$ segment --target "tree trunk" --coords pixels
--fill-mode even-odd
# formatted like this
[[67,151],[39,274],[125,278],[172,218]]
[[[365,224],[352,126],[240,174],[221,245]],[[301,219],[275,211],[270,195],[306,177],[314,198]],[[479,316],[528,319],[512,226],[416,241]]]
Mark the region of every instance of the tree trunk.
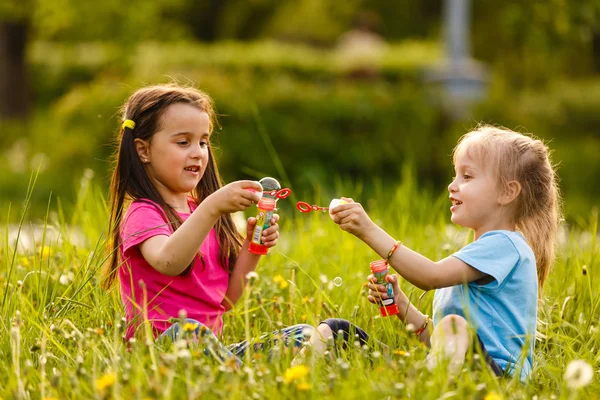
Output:
[[600,31],[593,31],[592,34],[592,58],[593,68],[596,73],[600,72]]
[[0,119],[24,119],[28,116],[29,108],[29,96],[27,80],[25,53],[26,46],[28,25],[25,21],[0,21]]

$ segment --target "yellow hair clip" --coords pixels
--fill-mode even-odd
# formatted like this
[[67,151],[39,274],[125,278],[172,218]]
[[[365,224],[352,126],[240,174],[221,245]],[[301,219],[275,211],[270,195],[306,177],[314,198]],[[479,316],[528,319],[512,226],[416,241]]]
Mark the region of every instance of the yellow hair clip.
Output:
[[123,122],[122,127],[123,129],[128,128],[132,130],[135,128],[135,123],[133,120],[127,119]]

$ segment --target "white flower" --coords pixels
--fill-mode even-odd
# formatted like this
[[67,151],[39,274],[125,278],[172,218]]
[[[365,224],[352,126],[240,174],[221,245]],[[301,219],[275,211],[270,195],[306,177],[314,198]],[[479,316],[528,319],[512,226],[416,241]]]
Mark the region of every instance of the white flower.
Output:
[[255,271],[251,271],[246,275],[246,279],[249,280],[256,280],[260,277],[259,276]]
[[567,366],[564,374],[564,378],[568,387],[573,390],[581,388],[586,386],[591,383],[594,375],[594,372],[591,365],[587,362],[583,360],[572,360]]

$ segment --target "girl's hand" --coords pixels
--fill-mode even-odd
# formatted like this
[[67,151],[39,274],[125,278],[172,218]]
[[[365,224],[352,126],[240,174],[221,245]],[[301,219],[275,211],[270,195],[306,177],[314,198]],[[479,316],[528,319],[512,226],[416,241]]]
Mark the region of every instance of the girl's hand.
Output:
[[[372,274],[368,276],[368,289],[369,287],[368,301],[374,304],[380,305],[381,301],[388,298],[387,293],[387,285],[377,284],[377,280]],[[399,286],[398,277],[396,274],[388,274],[386,277],[386,281],[392,284],[395,300],[397,304],[401,304],[401,298],[404,294]]]
[[[260,194],[256,192],[262,192],[262,186],[256,181],[243,180],[241,181],[237,181],[227,184],[210,195],[205,201],[210,199],[211,203],[213,204],[219,215],[227,214],[245,210],[253,204],[258,202],[260,199]],[[252,189],[253,191],[246,189]]]
[[[262,231],[262,244],[268,248],[273,247],[277,244],[277,242],[279,235],[279,226],[277,223],[280,218],[278,214],[274,214],[270,222],[270,227]],[[247,233],[246,238],[251,238],[257,221],[255,217],[249,217],[247,223]]]
[[342,198],[342,200],[348,201],[348,203],[337,206],[331,212],[334,222],[340,225],[341,229],[350,233],[360,238],[364,237],[367,231],[372,228],[374,224],[363,208],[361,204],[355,202],[350,198]]

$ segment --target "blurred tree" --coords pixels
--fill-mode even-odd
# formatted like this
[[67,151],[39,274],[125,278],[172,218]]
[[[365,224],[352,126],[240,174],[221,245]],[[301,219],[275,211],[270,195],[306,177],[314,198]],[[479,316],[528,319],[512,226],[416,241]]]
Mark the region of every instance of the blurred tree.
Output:
[[203,1],[188,1],[182,8],[181,14],[182,19],[197,38],[204,41],[213,41],[226,39],[249,40],[266,37],[324,45],[333,44],[340,35],[358,24],[364,24],[366,17],[369,21],[369,27],[389,40],[397,40],[412,36],[427,37],[439,27],[441,15],[441,1],[427,0],[404,0],[400,3],[387,0],[351,0],[343,2],[331,0],[205,0]]
[[510,77],[515,85],[533,85],[544,84],[559,74],[584,75],[600,71],[600,1],[537,0],[528,1],[512,0],[501,2],[493,0],[480,0],[473,3],[473,25],[472,41],[476,58],[494,62],[498,71]]
[[151,1],[135,0],[126,1],[116,0],[105,0],[101,2],[68,0],[32,0],[35,4],[32,13],[32,22],[34,30],[34,39],[53,40],[68,42],[95,41],[112,41],[126,45],[133,44],[143,40],[169,41],[170,40],[191,37],[191,32],[181,20],[181,10],[193,0],[155,0]]
[[26,0],[19,2],[11,0],[1,0],[0,5],[0,119],[26,119],[29,109],[27,75],[26,71],[25,52],[30,20],[30,16],[28,12],[28,6],[30,2]]

